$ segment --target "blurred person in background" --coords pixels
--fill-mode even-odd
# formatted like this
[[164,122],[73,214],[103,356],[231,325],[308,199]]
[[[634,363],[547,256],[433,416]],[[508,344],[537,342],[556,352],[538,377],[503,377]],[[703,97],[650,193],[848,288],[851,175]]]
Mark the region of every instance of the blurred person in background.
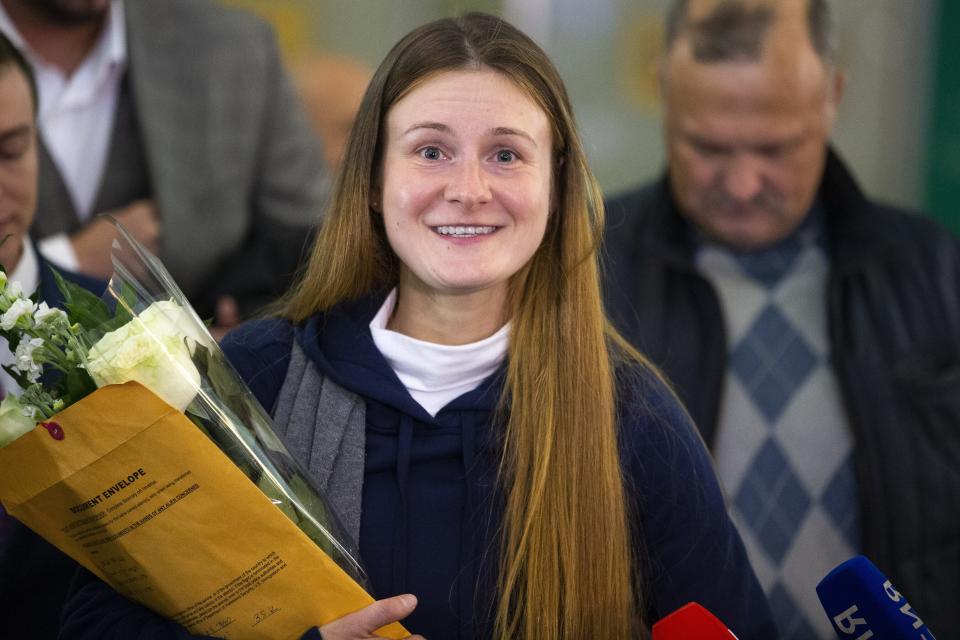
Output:
[[0,0],[0,29],[17,45],[34,68],[39,91],[40,187],[37,218],[32,232],[44,254],[56,263],[102,279],[110,276],[111,225],[97,214],[109,213],[162,259],[202,317],[214,315],[220,333],[271,300],[287,286],[299,264],[305,238],[319,219],[324,185],[321,155],[280,59],[271,28],[252,16],[202,0]]
[[301,56],[292,66],[292,75],[305,109],[309,122],[322,141],[324,158],[328,176],[334,177],[339,169],[353,122],[359,109],[365,91],[372,75],[370,69],[360,62],[347,56],[317,53]]
[[837,65],[829,7],[825,0],[680,0],[670,8],[660,72],[668,162],[663,179],[610,201],[605,243],[607,308],[622,333],[666,371],[711,449],[734,516],[785,638],[834,637],[813,588],[834,565],[859,552],[871,557],[901,590],[932,629],[946,634],[960,625],[960,513],[953,506],[960,497],[960,257],[957,239],[927,219],[868,200],[829,142],[845,81]]
[[[0,290],[17,287],[26,292],[36,292],[38,302],[54,307],[62,305],[63,300],[48,262],[37,250],[29,236],[37,201],[38,146],[36,124],[36,89],[29,64],[9,40],[0,33],[0,263],[5,271]],[[71,580],[79,565],[8,515],[0,504],[0,635],[5,638],[55,639],[58,634],[60,609]],[[61,270],[61,276],[100,295],[106,283]],[[0,371],[0,397],[19,394],[20,388],[7,371]],[[0,364],[11,365],[16,361],[5,339],[0,339]]]

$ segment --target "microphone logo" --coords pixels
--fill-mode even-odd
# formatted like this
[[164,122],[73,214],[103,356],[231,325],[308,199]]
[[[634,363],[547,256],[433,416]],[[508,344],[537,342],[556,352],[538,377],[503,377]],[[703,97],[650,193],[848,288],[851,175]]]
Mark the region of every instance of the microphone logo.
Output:
[[[899,606],[899,611],[904,615],[911,619],[911,625],[914,629],[919,630],[926,625],[914,611],[911,606],[906,600],[893,586],[890,580],[886,580],[883,585],[885,594],[894,603],[898,605],[901,601],[903,606]],[[923,634],[921,634],[922,639],[927,637]]]
[[841,564],[827,575],[817,586],[818,596],[840,640],[935,640],[934,636],[906,599],[880,571],[868,560],[862,556],[857,556]]
[[[867,626],[867,622],[865,618],[855,616],[859,611],[858,605],[852,605],[851,607],[839,614],[833,617],[833,621],[839,631],[847,635],[853,635],[857,633],[857,628],[863,626]],[[863,635],[859,636],[856,640],[868,640],[874,636],[873,632],[868,629]]]

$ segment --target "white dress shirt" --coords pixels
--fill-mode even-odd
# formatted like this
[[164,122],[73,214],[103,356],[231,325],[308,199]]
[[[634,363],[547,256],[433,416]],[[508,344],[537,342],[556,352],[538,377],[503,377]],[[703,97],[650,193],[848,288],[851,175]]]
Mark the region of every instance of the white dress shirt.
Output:
[[[23,53],[33,67],[39,95],[39,130],[44,142],[63,178],[68,192],[80,219],[86,221],[97,212],[92,210],[100,187],[109,149],[120,85],[127,58],[126,36],[122,0],[112,0],[104,28],[96,44],[78,68],[68,77],[58,68],[46,61],[26,43],[0,4],[0,28]],[[77,270],[77,258],[65,233],[41,240],[40,249],[47,258],[67,269]]]
[[[8,282],[18,282],[21,286],[23,291],[29,295],[37,289],[40,283],[39,262],[32,243],[28,239],[22,238],[23,250],[21,258],[16,268],[12,273],[8,273]],[[21,389],[11,376],[4,370],[0,368],[0,386],[4,393],[19,396]],[[13,354],[8,347],[6,338],[0,337],[0,365],[9,365],[14,363],[15,359]]]

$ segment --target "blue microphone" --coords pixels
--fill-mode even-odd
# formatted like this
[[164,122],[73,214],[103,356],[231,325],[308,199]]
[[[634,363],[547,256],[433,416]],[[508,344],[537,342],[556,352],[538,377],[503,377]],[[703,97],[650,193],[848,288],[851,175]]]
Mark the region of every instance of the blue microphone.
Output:
[[820,581],[816,588],[819,599],[838,637],[843,640],[935,640],[934,636],[904,597],[880,571],[864,556],[856,556],[839,565]]

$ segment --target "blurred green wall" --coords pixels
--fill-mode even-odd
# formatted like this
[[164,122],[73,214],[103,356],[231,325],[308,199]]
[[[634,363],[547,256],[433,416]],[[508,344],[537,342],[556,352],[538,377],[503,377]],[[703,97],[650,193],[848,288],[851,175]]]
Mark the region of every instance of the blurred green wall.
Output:
[[960,4],[955,0],[943,0],[941,4],[936,37],[935,73],[932,84],[933,91],[932,114],[928,137],[927,180],[926,204],[929,212],[960,234],[960,41],[956,38],[960,31]]

